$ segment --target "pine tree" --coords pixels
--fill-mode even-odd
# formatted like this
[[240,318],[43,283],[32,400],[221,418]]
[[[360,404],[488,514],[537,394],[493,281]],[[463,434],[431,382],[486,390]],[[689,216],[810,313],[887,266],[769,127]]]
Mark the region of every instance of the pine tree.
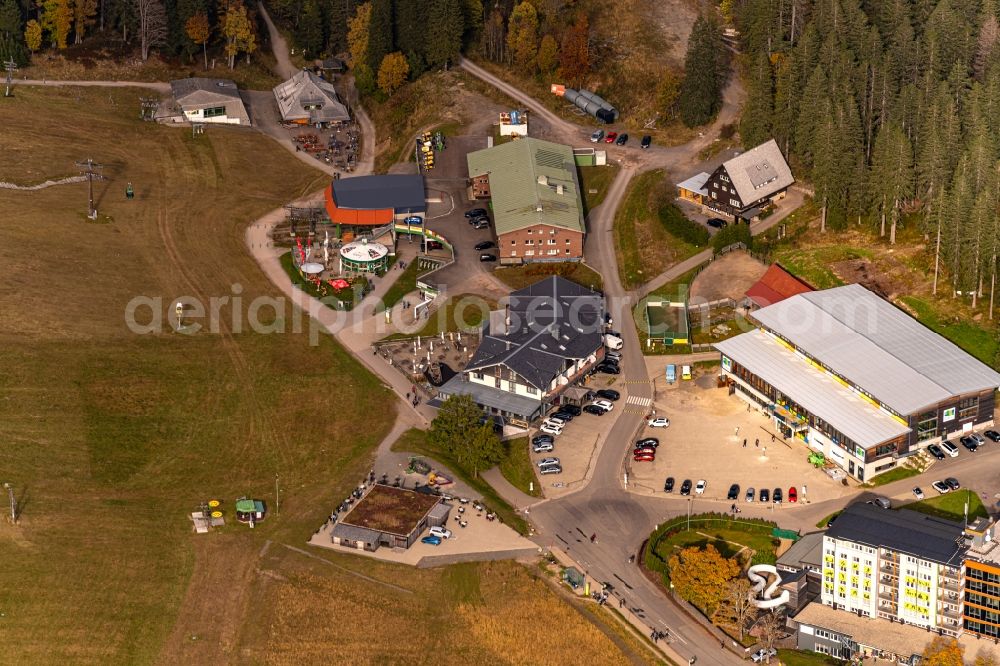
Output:
[[429,67],[436,68],[445,67],[457,59],[461,51],[464,26],[462,14],[461,0],[428,0],[428,13],[429,25],[433,27],[426,35],[426,59]]
[[708,123],[721,107],[722,99],[722,88],[725,81],[725,62],[723,56],[725,52],[718,26],[704,14],[695,21],[689,40],[684,67],[685,72],[680,92],[678,103],[681,118],[685,125],[692,127]]
[[420,75],[427,67],[427,42],[438,29],[430,19],[430,0],[395,0],[393,21],[395,28],[395,48],[407,56],[411,74],[415,77]]
[[0,4],[0,35],[8,36],[20,36],[22,33],[22,14],[17,0],[3,0]]
[[316,57],[322,52],[325,41],[323,15],[319,0],[305,0],[303,8],[302,19],[296,32],[296,38],[299,45],[304,51],[304,55]]
[[774,107],[773,77],[771,63],[766,53],[761,52],[757,57],[751,70],[747,86],[747,100],[745,104],[740,122],[740,130],[743,146],[748,149],[761,144],[772,138],[772,120],[774,112]]
[[905,200],[912,196],[914,179],[912,147],[909,140],[899,125],[891,122],[878,135],[875,146],[870,185],[875,196],[873,197],[881,223],[880,235],[885,237],[887,216],[891,218],[890,244],[894,244],[897,223],[901,206]]
[[392,0],[371,0],[371,5],[368,34],[367,57],[367,64],[372,72],[378,72],[384,57],[395,50]]

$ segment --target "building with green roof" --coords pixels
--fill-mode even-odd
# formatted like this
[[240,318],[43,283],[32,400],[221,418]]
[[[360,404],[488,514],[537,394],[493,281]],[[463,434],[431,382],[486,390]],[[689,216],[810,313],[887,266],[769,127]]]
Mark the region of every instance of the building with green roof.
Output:
[[500,262],[510,264],[544,261],[580,261],[583,257],[583,247],[586,231],[578,177],[572,147],[532,138],[522,138],[501,145],[469,153],[467,160],[474,196],[481,199],[490,198],[498,242]]

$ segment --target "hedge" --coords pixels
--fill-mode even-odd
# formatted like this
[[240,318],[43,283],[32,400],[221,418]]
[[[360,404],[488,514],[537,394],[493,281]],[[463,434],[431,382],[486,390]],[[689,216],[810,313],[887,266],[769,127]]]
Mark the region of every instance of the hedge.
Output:
[[692,245],[699,246],[705,245],[711,239],[708,231],[702,226],[687,218],[679,208],[670,201],[661,205],[658,210],[658,217],[661,223],[670,234]]
[[748,251],[753,249],[753,241],[749,225],[741,223],[734,223],[722,228],[712,239],[712,244],[713,248],[716,253],[728,246],[737,243],[743,243],[746,247]]

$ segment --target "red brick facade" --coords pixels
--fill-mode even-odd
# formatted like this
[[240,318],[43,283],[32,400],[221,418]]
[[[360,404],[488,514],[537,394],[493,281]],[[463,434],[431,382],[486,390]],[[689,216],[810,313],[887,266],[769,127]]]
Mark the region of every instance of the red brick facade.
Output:
[[502,263],[516,263],[538,261],[558,261],[579,260],[583,258],[584,233],[544,224],[537,224],[530,227],[503,234],[498,236],[499,258]]

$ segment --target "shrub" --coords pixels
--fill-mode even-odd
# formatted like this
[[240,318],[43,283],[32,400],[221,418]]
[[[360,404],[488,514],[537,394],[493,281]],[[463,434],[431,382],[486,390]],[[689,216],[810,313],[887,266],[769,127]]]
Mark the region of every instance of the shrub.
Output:
[[753,239],[748,224],[736,223],[723,228],[712,239],[712,245],[715,252],[717,253],[722,249],[730,245],[741,242],[746,246],[747,250],[753,250]]
[[699,246],[706,244],[710,238],[707,229],[687,218],[677,206],[670,202],[665,202],[658,208],[658,217],[661,223],[670,234],[692,245]]

